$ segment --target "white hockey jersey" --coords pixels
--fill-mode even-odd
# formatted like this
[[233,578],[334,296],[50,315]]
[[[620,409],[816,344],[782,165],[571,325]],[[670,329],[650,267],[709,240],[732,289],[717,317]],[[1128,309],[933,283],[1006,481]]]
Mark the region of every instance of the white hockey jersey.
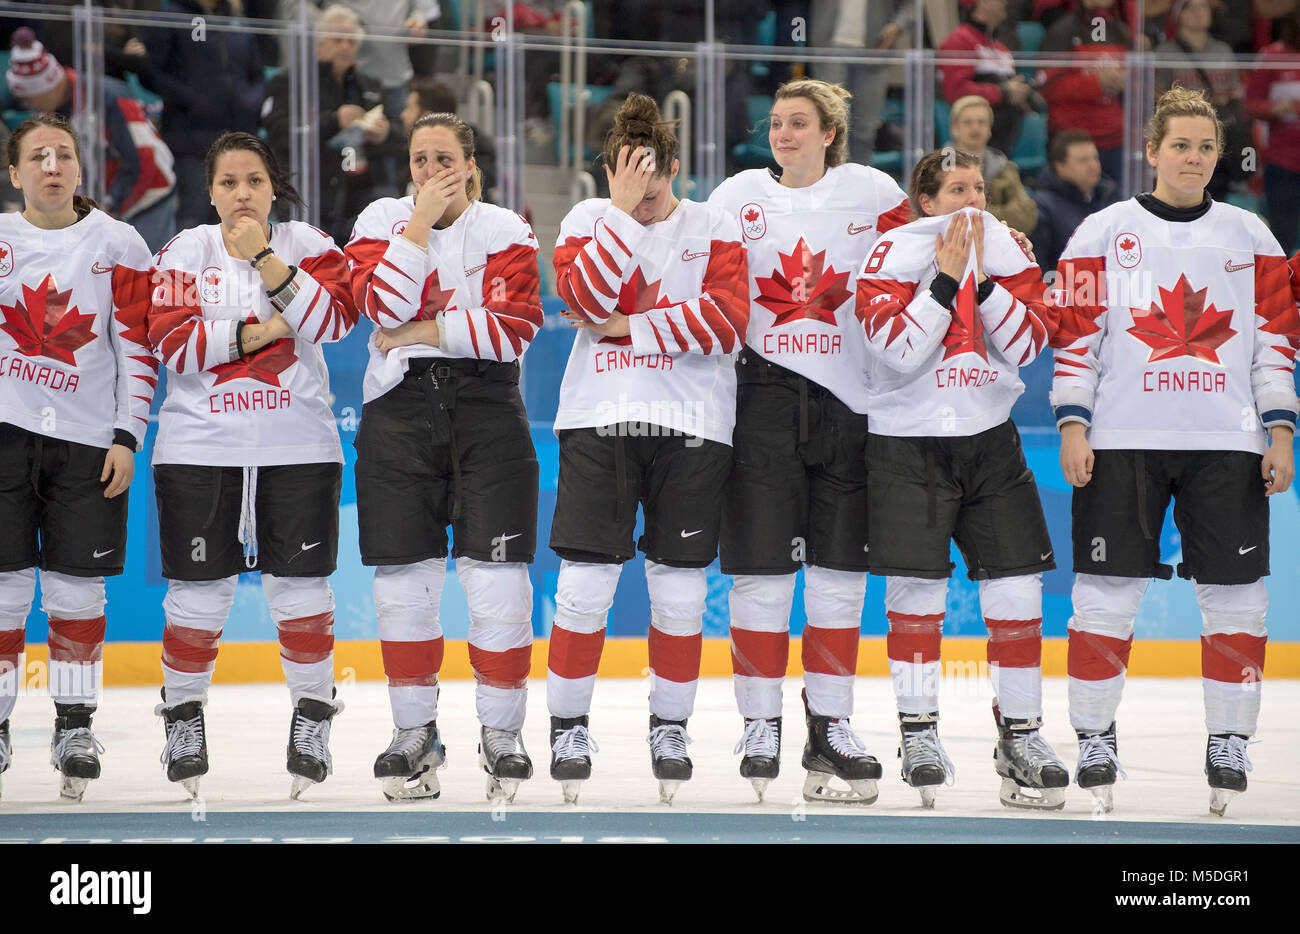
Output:
[[385,198],[370,204],[357,219],[346,253],[352,268],[353,295],[359,311],[379,327],[395,327],[409,321],[437,319],[440,346],[416,344],[395,348],[385,355],[375,347],[373,329],[369,341],[370,357],[364,379],[363,398],[368,403],[401,382],[412,357],[472,358],[508,362],[520,359],[543,322],[540,295],[536,237],[526,221],[513,211],[475,200],[447,229],[431,229],[427,251],[400,236],[414,209],[414,199],[410,196],[401,199]]
[[640,421],[730,445],[735,421],[735,376],[733,355],[741,349],[748,316],[748,272],[740,232],[733,218],[708,205],[683,199],[667,219],[645,227],[606,199],[589,199],[573,207],[562,223],[554,255],[558,292],[570,308],[596,324],[605,321],[615,309],[629,316],[629,337],[602,337],[584,328],[577,332],[562,382],[554,430],[610,425],[626,421]]
[[821,179],[806,188],[786,188],[767,170],[746,170],[721,183],[708,200],[740,223],[748,253],[751,308],[745,343],[762,356],[827,388],[855,413],[866,413],[866,353],[853,318],[854,279],[881,234],[908,221],[909,209],[905,192],[884,172],[857,164],[846,164],[828,169]]
[[0,215],[0,389],[0,420],[51,437],[106,449],[116,441],[139,451],[145,438],[151,401],[157,384],[158,360],[148,344],[146,328],[151,258],[143,240],[133,228],[95,209],[73,225],[56,231],[34,227],[17,212]]
[[[330,406],[329,379],[320,344],[342,339],[357,321],[345,256],[327,235],[303,222],[272,224],[270,246],[284,263],[297,267],[292,283],[270,299],[261,278],[248,262],[228,254],[218,224],[185,230],[160,250],[155,259],[148,336],[170,372],[152,463],[248,467],[343,461],[338,431]],[[235,338],[238,324],[268,320],[277,309],[295,333],[240,359]]]
[[1213,203],[1203,216],[1186,222],[1168,221],[1145,209],[1135,197],[1085,218],[1069,242],[1058,267],[1057,296],[1061,320],[1051,345],[1056,348],[1052,400],[1059,424],[1074,420],[1089,426],[1089,443],[1097,449],[1238,450],[1263,453],[1266,426],[1295,423],[1297,407],[1293,373],[1300,328],[1287,262],[1276,240],[1256,215],[1227,204]]
[[970,436],[1004,423],[1024,387],[1017,371],[1040,354],[1048,339],[1050,300],[1039,269],[996,218],[984,211],[984,273],[994,284],[983,302],[978,301],[973,247],[951,308],[941,306],[929,290],[938,270],[934,243],[951,222],[951,215],[920,219],[883,235],[865,263],[858,282],[856,313],[865,331],[869,353],[868,422],[873,433],[896,436]]

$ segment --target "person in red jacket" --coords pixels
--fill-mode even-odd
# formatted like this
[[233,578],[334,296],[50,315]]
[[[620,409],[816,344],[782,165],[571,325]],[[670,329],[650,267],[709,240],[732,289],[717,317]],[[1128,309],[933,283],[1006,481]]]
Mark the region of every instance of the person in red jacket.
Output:
[[1248,116],[1268,122],[1267,144],[1264,151],[1264,181],[1268,218],[1272,232],[1286,254],[1294,253],[1297,245],[1297,227],[1300,223],[1300,9],[1282,20],[1282,38],[1262,49],[1261,62],[1284,63],[1282,68],[1261,67],[1252,72],[1247,84],[1245,105]]
[[[966,95],[979,95],[988,101],[994,112],[991,146],[1005,153],[1012,153],[1019,137],[1023,115],[1030,110],[1035,94],[1030,84],[1016,72],[1012,54],[1008,47],[993,37],[993,33],[1006,18],[1006,0],[962,0],[962,7],[966,14],[963,23],[948,36],[940,46],[941,53],[939,71],[945,98],[950,105]],[[979,60],[979,65],[969,62],[972,56]],[[959,57],[966,60],[945,61]]]

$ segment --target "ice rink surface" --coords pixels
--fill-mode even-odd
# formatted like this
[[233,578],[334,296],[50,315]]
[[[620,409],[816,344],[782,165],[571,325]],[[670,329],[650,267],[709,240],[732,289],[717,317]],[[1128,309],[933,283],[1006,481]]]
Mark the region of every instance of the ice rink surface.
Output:
[[[882,678],[858,680],[853,725],[884,768],[878,803],[869,807],[803,803],[800,759],[805,733],[797,678],[786,681],[782,772],[759,804],[732,751],[742,731],[729,679],[703,679],[689,729],[695,773],[670,806],[661,806],[649,766],[647,680],[598,681],[590,729],[600,748],[577,806],[566,806],[550,775],[545,682],[532,681],[524,741],[534,760],[535,777],[522,785],[513,805],[492,807],[478,762],[472,682],[444,683],[438,724],[449,753],[439,800],[398,805],[386,802],[370,769],[392,731],[386,687],[375,681],[340,685],[346,709],[333,723],[334,775],[291,802],[284,757],[291,708],[283,685],[217,685],[206,712],[211,766],[195,803],[166,779],[158,759],[164,742],[161,721],[152,714],[159,693],[151,688],[108,688],[94,725],[103,747],[103,777],[91,783],[82,805],[60,802],[48,752],[53,710],[48,696],[21,696],[11,720],[14,759],[0,790],[0,842],[160,840],[208,842],[252,838],[270,841],[403,842],[643,839],[672,841],[1143,842],[1300,842],[1300,681],[1266,681],[1248,791],[1231,802],[1224,819],[1209,814],[1200,679],[1130,679],[1119,715],[1119,755],[1128,777],[1115,787],[1116,810],[1102,819],[1087,792],[1071,786],[1064,811],[1043,814],[1003,808],[991,757],[995,737],[988,683],[948,679],[941,688],[940,736],[956,767],[955,783],[940,790],[936,810],[922,811],[917,793],[900,782],[896,754],[898,736],[890,683]],[[1072,772],[1078,746],[1066,718],[1066,679],[1045,682],[1045,735]]]

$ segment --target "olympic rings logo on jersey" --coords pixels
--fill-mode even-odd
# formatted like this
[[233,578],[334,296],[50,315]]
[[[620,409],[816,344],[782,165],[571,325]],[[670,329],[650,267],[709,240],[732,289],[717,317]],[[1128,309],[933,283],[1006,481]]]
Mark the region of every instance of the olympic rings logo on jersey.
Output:
[[0,277],[5,277],[11,273],[14,267],[13,253],[12,248],[8,242],[0,241]]

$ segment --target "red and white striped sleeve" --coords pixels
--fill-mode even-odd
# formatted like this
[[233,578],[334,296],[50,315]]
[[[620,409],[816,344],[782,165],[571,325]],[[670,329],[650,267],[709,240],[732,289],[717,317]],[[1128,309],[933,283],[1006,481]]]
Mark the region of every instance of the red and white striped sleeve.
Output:
[[942,340],[951,321],[951,311],[935,300],[928,289],[918,294],[920,260],[909,237],[900,242],[893,235],[886,235],[877,241],[859,273],[855,303],[855,315],[863,327],[869,352],[897,372],[910,373],[923,364]]
[[351,239],[344,252],[351,268],[351,287],[354,303],[360,314],[381,327],[396,327],[419,316],[426,279],[433,266],[430,251],[393,232],[391,199],[382,199],[367,207],[358,218]]
[[1300,345],[1300,316],[1297,312],[1297,294],[1300,290],[1300,251],[1288,262],[1271,234],[1260,230],[1260,239],[1267,237],[1266,243],[1256,246],[1255,263],[1255,301],[1256,327],[1252,367],[1252,387],[1258,413],[1265,428],[1282,427],[1295,428],[1300,404],[1297,400],[1294,379],[1295,358]]
[[437,315],[439,343],[450,355],[508,362],[519,359],[543,323],[536,239],[526,221],[509,211],[509,216],[488,255],[482,279],[482,304],[476,307],[446,309]]
[[553,257],[558,292],[569,308],[593,323],[603,323],[617,307],[623,274],[644,234],[643,226],[625,212],[602,200],[591,199],[573,207],[562,223]]
[[1101,224],[1093,214],[1083,221],[1069,240],[1058,264],[1054,296],[1056,328],[1049,341],[1054,350],[1054,372],[1050,400],[1055,412],[1058,427],[1071,421],[1090,426],[1099,376],[1098,362],[1107,308],[1106,275],[1106,244]]
[[[910,203],[906,195],[902,195],[901,200],[895,202],[893,207],[878,216],[876,227],[878,232],[882,234],[909,222],[911,213]],[[901,189],[894,185],[898,193],[902,194]]]
[[159,359],[150,346],[148,331],[148,317],[151,295],[151,256],[142,238],[131,228],[121,225],[128,244],[112,270],[111,281],[115,345],[118,361],[117,404],[114,426],[116,438],[124,431],[135,439],[134,451],[141,450],[148,424],[149,411],[158,381]]
[[701,295],[665,307],[651,307],[628,318],[633,349],[642,353],[693,353],[705,355],[733,354],[741,350],[749,318],[749,283],[747,257],[736,221],[719,211],[712,229],[708,263],[703,276]]
[[1006,360],[1017,366],[1023,366],[1033,361],[1046,346],[1052,316],[1049,310],[1050,298],[1043,283],[1040,268],[1029,259],[1007,230],[991,214],[984,217],[985,242],[984,249],[986,269],[993,265],[995,249],[999,268],[1023,267],[1010,274],[988,274],[994,285],[988,297],[978,306],[988,340]]
[[302,256],[296,264],[296,270],[286,283],[269,295],[270,300],[299,338],[316,344],[341,340],[358,321],[358,312],[352,295],[350,270],[343,254],[329,236],[309,225],[295,225],[295,253]]
[[197,249],[185,249],[197,235],[194,231],[184,231],[161,250],[154,260],[167,256],[165,264],[155,266],[150,274],[152,290],[147,320],[149,342],[168,369],[179,374],[188,374],[209,370],[239,358],[236,340],[237,320],[204,320],[197,284],[197,274],[186,269],[201,267],[202,259]]

